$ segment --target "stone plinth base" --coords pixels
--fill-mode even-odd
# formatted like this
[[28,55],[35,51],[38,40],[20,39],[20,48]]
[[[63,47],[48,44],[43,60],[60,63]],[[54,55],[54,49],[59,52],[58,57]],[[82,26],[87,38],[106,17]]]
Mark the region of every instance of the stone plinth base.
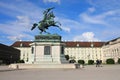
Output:
[[10,67],[8,68],[19,69],[27,69],[40,68],[59,68],[64,69],[71,68],[72,69],[73,68],[74,70],[75,66],[74,64],[12,64],[8,66]]
[[32,52],[31,57],[29,59],[29,63],[40,64],[65,64],[69,62],[67,61],[66,61],[64,53],[64,48],[65,44],[61,41],[61,36],[56,34],[48,34],[44,35],[40,34],[41,35],[36,35],[35,38],[34,42],[30,44],[32,49],[31,48]]

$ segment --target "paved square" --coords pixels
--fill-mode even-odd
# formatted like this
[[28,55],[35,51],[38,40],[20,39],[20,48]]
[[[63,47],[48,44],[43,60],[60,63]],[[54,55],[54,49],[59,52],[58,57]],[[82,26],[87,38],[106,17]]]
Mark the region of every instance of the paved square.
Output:
[[0,80],[120,80],[120,65],[103,65],[103,67],[95,67],[95,65],[89,66],[91,65],[87,65],[87,66],[84,67],[86,68],[78,69],[31,69],[19,70],[15,70],[7,68],[7,66],[0,66]]

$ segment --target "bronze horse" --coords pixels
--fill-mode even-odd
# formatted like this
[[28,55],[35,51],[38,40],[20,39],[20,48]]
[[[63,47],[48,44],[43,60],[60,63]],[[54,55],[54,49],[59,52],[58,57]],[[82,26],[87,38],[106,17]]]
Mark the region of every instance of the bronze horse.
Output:
[[[58,22],[57,21],[54,21],[55,16],[54,16],[53,12],[50,12],[50,10],[55,8],[48,8],[46,11],[43,12],[44,16],[43,20],[41,20],[40,22],[37,23],[34,23],[32,27],[31,30],[33,30],[34,28],[38,27],[38,28],[41,31],[40,34],[42,34],[43,32],[48,33],[48,32],[46,32],[46,29],[48,29],[50,27],[53,26],[53,27],[58,27],[60,30],[62,29],[60,28],[61,24]],[[59,24],[57,25],[57,24]],[[58,26],[58,25],[60,25]]]

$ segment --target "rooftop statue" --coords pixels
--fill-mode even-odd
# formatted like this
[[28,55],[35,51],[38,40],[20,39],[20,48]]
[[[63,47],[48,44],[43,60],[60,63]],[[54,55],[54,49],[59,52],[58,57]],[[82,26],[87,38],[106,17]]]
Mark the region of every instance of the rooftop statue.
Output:
[[[60,26],[62,25],[57,21],[54,21],[55,16],[53,12],[54,11],[50,11],[55,8],[54,7],[50,8],[49,8],[44,11],[43,14],[44,15],[42,20],[37,23],[34,23],[31,29],[32,30],[36,28],[37,26],[40,31],[40,34],[44,33],[42,32],[49,33],[45,31],[47,30],[47,29],[52,26],[55,27],[57,27],[61,30]],[[57,26],[57,24],[58,24],[58,25]]]

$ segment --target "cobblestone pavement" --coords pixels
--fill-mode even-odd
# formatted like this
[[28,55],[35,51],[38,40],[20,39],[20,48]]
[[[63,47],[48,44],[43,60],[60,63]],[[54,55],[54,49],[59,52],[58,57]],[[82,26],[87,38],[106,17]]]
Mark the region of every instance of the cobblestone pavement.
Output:
[[103,65],[103,67],[95,67],[95,65],[90,66],[89,64],[89,66],[85,66],[85,68],[79,69],[28,69],[20,70],[10,69],[6,66],[0,66],[0,80],[120,80],[120,65]]

